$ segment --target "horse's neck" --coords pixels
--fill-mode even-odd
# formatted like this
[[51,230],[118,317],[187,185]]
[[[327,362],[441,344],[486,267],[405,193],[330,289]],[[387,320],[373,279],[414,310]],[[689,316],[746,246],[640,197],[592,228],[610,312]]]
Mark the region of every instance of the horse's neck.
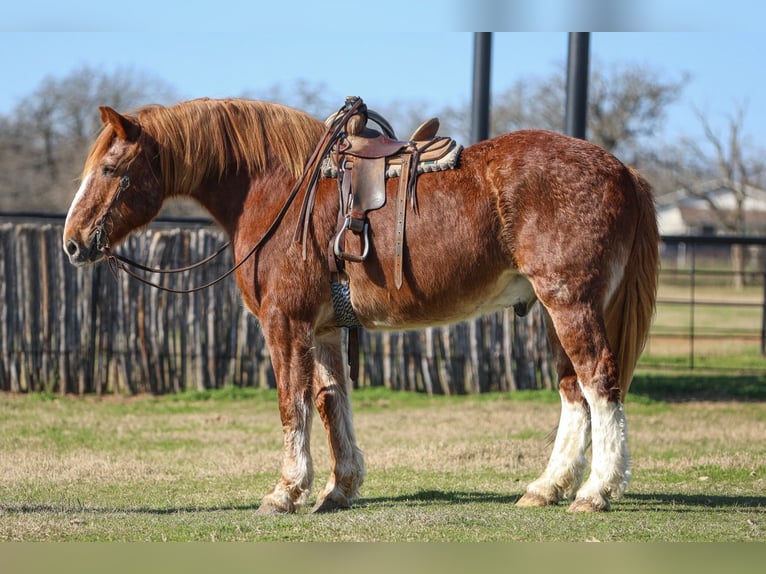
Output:
[[269,225],[283,205],[294,182],[286,173],[261,175],[252,177],[245,174],[238,174],[219,180],[215,178],[205,182],[190,194],[232,238],[245,224],[249,227],[265,227]]

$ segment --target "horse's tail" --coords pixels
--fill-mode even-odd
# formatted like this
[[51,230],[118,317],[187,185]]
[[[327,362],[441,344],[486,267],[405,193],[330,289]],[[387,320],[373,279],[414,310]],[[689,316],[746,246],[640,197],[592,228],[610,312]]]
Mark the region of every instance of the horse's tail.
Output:
[[605,318],[608,338],[619,365],[621,394],[623,401],[631,384],[635,367],[647,341],[649,331],[654,314],[659,270],[659,234],[651,186],[637,170],[628,167],[634,188],[637,205],[637,215],[635,236],[620,285],[607,305]]

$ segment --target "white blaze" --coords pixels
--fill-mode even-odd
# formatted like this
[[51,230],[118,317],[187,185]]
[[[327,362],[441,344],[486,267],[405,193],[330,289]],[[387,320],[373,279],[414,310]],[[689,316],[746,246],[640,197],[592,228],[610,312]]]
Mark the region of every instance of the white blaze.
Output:
[[86,190],[93,175],[93,171],[90,171],[83,180],[70,206],[66,219],[65,223],[65,227],[67,227],[70,219],[78,204],[83,198]]

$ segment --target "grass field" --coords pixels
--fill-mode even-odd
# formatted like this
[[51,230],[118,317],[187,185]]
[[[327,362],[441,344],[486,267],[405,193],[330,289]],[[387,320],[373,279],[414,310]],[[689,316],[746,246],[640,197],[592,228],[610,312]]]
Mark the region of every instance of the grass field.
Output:
[[[636,379],[627,407],[634,476],[630,492],[605,515],[567,514],[565,505],[540,509],[519,509],[512,504],[544,466],[549,450],[544,437],[558,420],[558,395],[546,392],[439,398],[373,388],[353,392],[358,439],[366,457],[368,475],[357,504],[349,511],[326,515],[256,516],[260,497],[275,483],[282,451],[275,391],[235,390],[161,397],[60,398],[47,396],[0,396],[0,540],[49,541],[766,541],[766,376],[713,378],[644,374]],[[328,453],[320,423],[315,421],[313,448],[318,492],[327,476]]]

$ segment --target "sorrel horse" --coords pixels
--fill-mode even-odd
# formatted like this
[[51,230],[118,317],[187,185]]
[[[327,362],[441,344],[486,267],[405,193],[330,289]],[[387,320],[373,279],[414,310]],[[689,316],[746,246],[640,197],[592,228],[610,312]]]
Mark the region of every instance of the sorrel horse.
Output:
[[[457,321],[516,305],[543,304],[556,365],[561,402],[560,421],[547,468],[516,503],[521,506],[544,506],[572,497],[571,511],[602,511],[625,491],[630,475],[624,400],[654,312],[658,266],[658,232],[650,186],[637,172],[594,144],[547,131],[519,131],[464,148],[458,169],[422,174],[417,181],[418,209],[407,218],[403,286],[394,289],[393,218],[396,178],[388,180],[386,206],[369,214],[371,249],[365,262],[346,264],[351,304],[364,328],[404,330]],[[331,475],[314,508],[315,512],[349,507],[364,479],[365,467],[353,427],[339,328],[333,310],[327,249],[339,216],[338,185],[333,179],[319,179],[306,245],[297,244],[294,234],[300,216],[298,203],[286,206],[286,197],[300,177],[326,126],[303,112],[276,104],[251,101],[201,99],[166,107],[151,106],[126,116],[106,107],[100,108],[104,126],[85,163],[82,180],[66,219],[62,246],[75,266],[98,262],[130,232],[151,222],[166,199],[188,195],[204,206],[232,240],[234,260],[241,262],[256,244],[257,252],[237,269],[235,277],[246,306],[260,321],[276,376],[284,441],[281,477],[259,506],[260,513],[293,512],[308,501],[314,474],[309,444],[313,402],[325,426],[331,453]],[[584,482],[589,442],[593,448],[589,476]]]

